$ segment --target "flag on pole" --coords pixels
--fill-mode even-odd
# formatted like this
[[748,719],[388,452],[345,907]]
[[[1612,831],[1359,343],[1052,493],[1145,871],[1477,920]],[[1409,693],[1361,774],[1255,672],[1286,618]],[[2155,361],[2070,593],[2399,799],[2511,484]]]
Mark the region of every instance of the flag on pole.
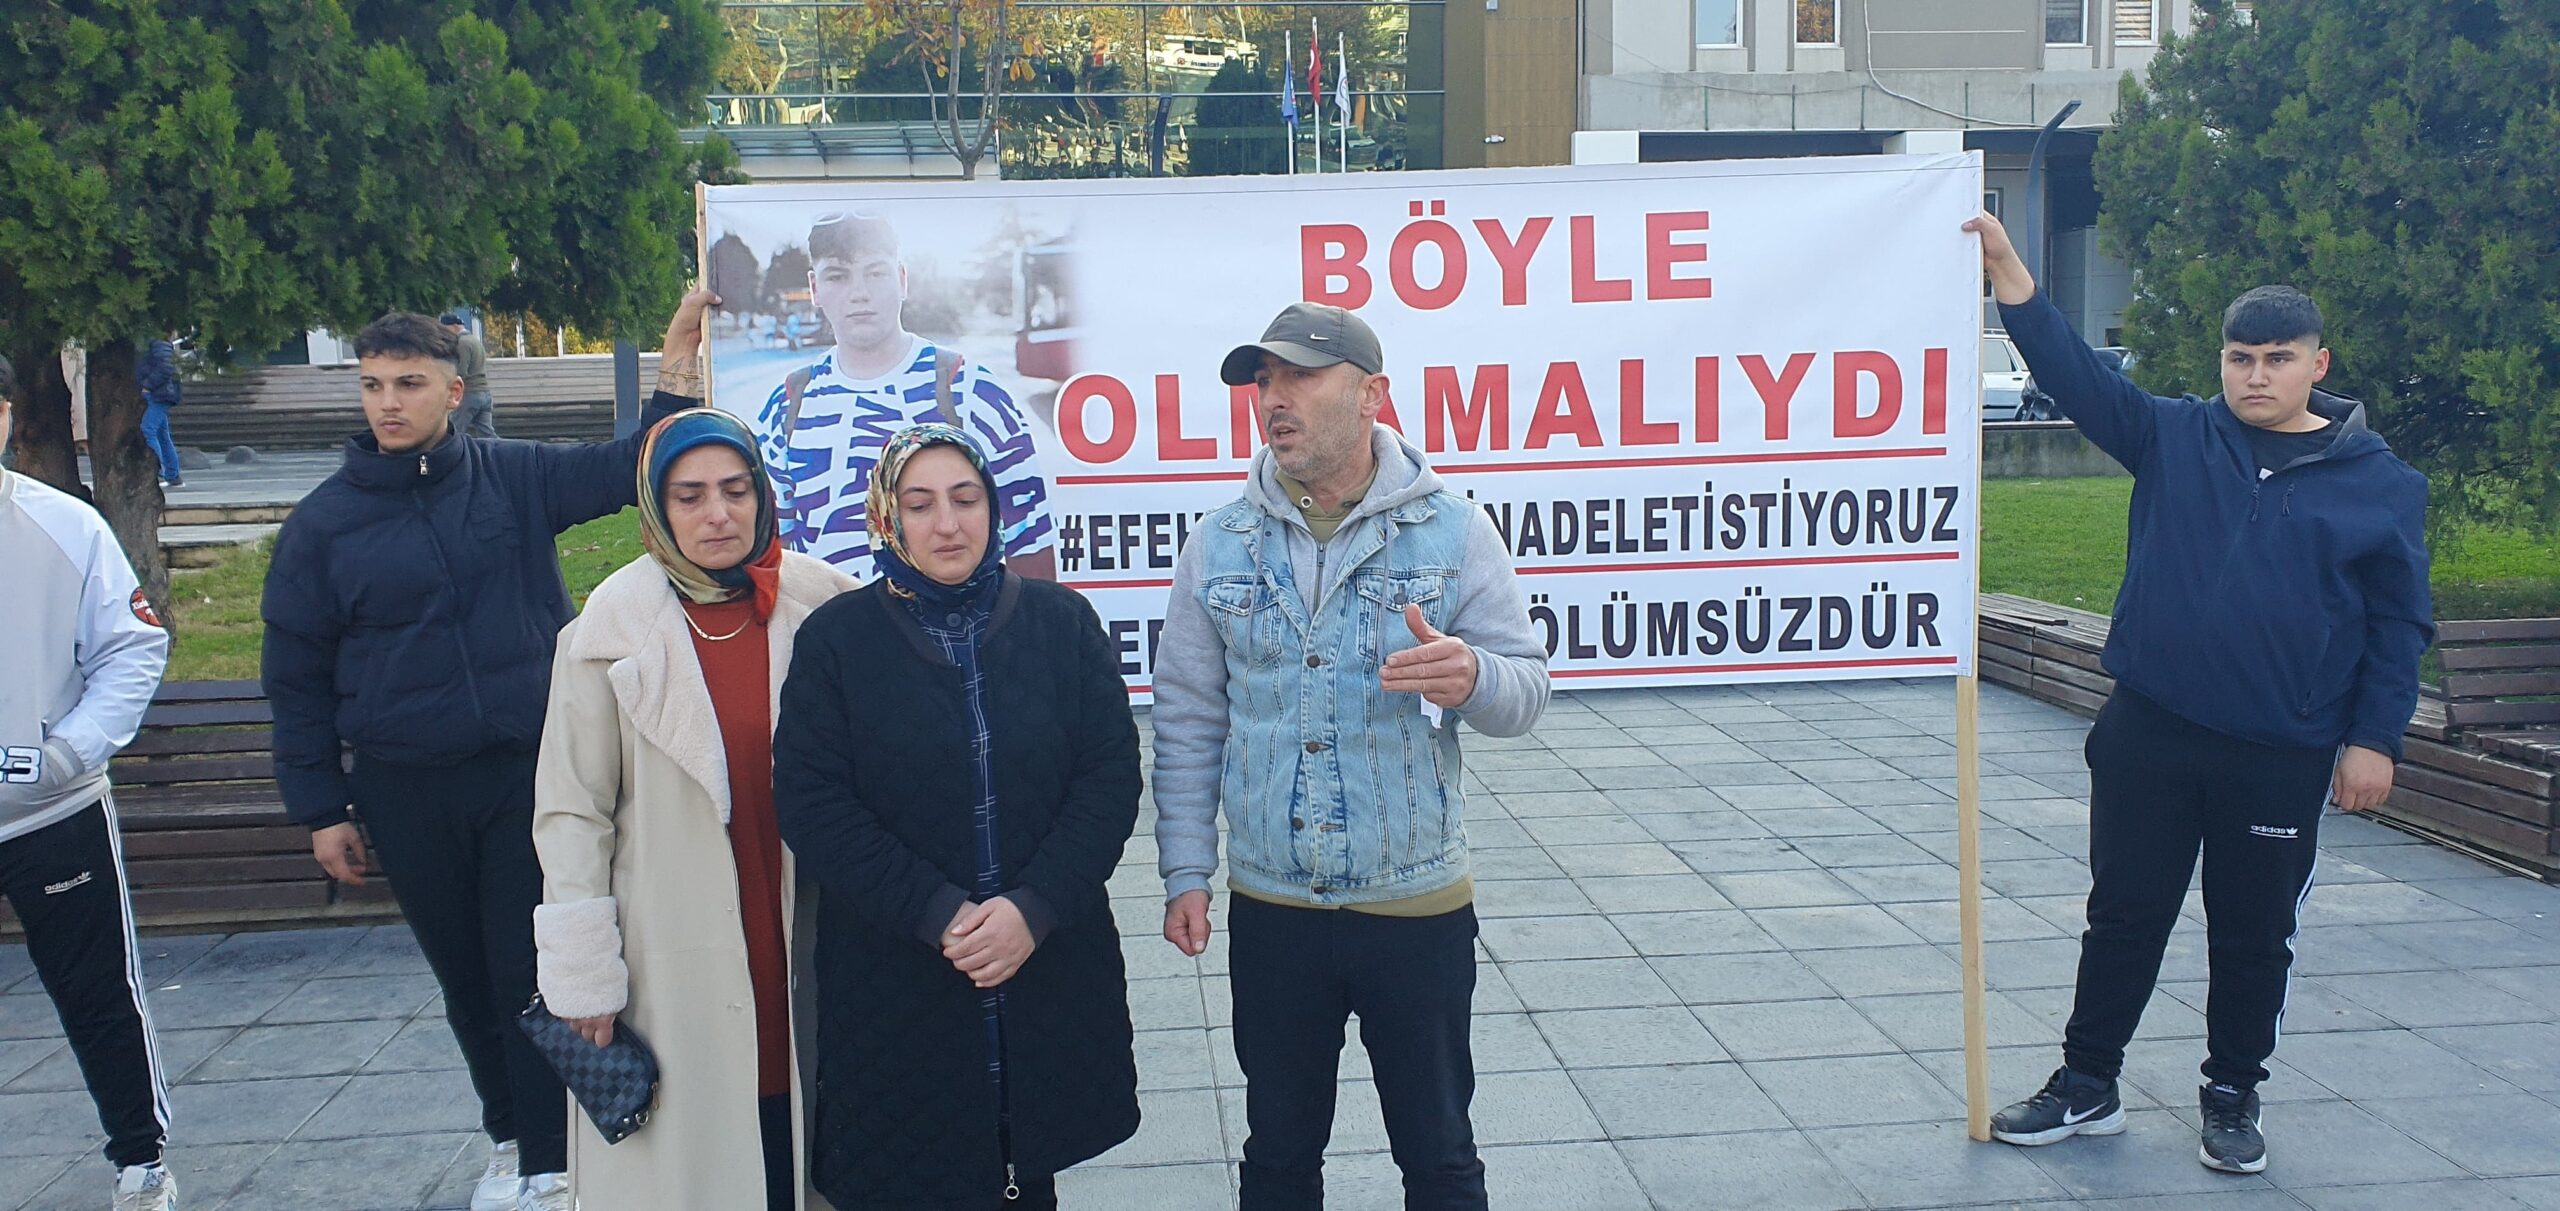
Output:
[[1347,126],[1353,117],[1351,94],[1348,84],[1348,64],[1343,33],[1337,31],[1336,85],[1335,100],[1341,122]]
[[1284,30],[1283,79],[1283,93],[1280,105],[1281,115],[1288,132],[1286,143],[1287,172],[1294,175],[1297,166],[1296,137],[1300,117],[1294,87],[1294,67],[1290,31]]
[[1323,66],[1320,49],[1320,32],[1317,27],[1315,19],[1311,15],[1310,22],[1311,33],[1310,52],[1308,67],[1310,97],[1316,99],[1319,105],[1323,90]]

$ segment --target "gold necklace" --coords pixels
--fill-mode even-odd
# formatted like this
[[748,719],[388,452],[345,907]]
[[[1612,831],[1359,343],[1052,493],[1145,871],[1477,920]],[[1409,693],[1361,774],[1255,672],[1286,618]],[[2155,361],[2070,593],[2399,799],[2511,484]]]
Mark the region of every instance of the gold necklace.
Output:
[[690,612],[680,604],[679,609],[689,628],[705,642],[720,642],[735,638],[753,623],[752,615],[729,634],[713,636],[695,622]]

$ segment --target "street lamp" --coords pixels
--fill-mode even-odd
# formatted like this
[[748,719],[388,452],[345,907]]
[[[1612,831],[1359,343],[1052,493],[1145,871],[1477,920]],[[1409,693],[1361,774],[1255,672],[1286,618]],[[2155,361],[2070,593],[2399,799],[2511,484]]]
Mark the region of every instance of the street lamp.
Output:
[[2045,154],[2048,141],[2055,132],[2083,103],[2073,98],[2041,128],[2031,151],[2026,190],[2026,224],[2029,238],[2021,247],[2030,274],[2042,288],[2045,284],[2045,266],[2048,240],[2044,183],[2043,179]]

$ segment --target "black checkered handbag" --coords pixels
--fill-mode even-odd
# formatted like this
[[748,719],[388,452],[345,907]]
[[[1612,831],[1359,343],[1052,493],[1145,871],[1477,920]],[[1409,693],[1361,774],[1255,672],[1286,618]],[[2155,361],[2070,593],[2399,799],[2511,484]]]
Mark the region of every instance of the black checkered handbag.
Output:
[[616,1019],[610,1045],[599,1048],[576,1032],[567,1022],[550,1012],[538,993],[517,1023],[561,1079],[580,1107],[586,1111],[606,1144],[617,1143],[638,1131],[650,1119],[659,1080],[659,1065],[649,1044],[626,1022]]

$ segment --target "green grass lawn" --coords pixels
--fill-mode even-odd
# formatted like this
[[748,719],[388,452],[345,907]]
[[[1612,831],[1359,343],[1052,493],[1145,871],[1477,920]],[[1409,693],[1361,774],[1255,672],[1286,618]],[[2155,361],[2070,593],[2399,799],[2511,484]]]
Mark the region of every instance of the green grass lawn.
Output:
[[[2014,594],[2101,613],[2110,613],[2121,577],[2125,552],[2125,520],[2133,482],[2128,477],[1991,481],[1983,485],[1983,582],[1985,591]],[[2432,561],[2432,584],[2439,619],[2560,616],[2560,546],[2523,531],[2468,529],[2438,538]]]
[[[1988,591],[2014,594],[2102,613],[2110,612],[2122,572],[2130,478],[1988,481],[1983,500],[1983,587]],[[2454,534],[2435,551],[2433,579],[2439,618],[2560,617],[2560,546],[2514,531],[2475,530]],[[253,678],[258,675],[258,598],[268,562],[264,545],[234,552],[215,568],[176,575],[172,606],[179,637],[168,674],[170,680]],[[559,541],[564,575],[579,603],[605,576],[642,554],[635,510],[570,529]]]

